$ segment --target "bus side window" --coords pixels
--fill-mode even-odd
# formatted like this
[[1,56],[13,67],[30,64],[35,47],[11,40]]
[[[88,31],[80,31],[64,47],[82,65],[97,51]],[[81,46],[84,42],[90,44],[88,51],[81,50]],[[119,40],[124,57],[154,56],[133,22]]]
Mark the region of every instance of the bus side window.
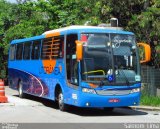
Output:
[[37,40],[39,41],[34,41],[32,47],[32,51],[31,58],[34,59],[34,60],[39,59],[40,55],[40,52],[41,40]]
[[16,45],[11,45],[10,48],[9,56],[9,60],[15,60],[15,57]]
[[23,57],[24,60],[29,60],[30,58],[30,54],[31,46],[31,42],[26,43],[24,44]]
[[57,36],[59,37],[53,37],[44,39],[43,41],[41,55],[42,59],[54,59],[63,58],[64,55],[62,54],[64,54],[63,49],[64,37],[60,36],[62,37]]
[[22,58],[23,46],[22,42],[21,44],[17,44],[16,55],[16,60],[21,60]]

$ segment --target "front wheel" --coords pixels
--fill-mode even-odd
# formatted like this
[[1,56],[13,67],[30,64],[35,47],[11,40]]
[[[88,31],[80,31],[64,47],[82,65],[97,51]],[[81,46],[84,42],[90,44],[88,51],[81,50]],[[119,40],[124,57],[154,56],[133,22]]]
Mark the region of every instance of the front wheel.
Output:
[[24,98],[25,94],[24,96],[23,90],[23,86],[22,81],[20,81],[18,87],[19,96],[20,98]]
[[58,105],[60,110],[62,111],[66,111],[68,107],[67,106],[64,102],[63,94],[61,90],[58,95]]

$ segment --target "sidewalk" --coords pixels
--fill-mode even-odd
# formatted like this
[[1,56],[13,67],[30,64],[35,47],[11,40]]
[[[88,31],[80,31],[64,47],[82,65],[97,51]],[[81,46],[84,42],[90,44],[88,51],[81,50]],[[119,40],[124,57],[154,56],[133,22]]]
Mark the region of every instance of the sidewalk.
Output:
[[156,107],[148,106],[141,105],[139,106],[131,106],[131,108],[136,110],[140,110],[153,111],[160,111],[160,107]]

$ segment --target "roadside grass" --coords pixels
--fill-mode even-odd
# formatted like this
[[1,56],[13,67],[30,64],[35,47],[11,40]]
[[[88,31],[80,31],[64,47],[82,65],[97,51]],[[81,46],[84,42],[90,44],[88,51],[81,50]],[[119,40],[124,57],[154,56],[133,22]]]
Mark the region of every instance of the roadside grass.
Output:
[[151,106],[153,106],[160,107],[160,97],[153,96],[149,96],[145,94],[142,94],[141,98],[140,105]]

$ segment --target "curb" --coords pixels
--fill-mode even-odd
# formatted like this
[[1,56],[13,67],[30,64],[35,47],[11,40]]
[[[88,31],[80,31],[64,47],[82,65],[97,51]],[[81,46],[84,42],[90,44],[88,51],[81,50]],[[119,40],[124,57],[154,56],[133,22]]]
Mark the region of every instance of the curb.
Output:
[[160,107],[156,107],[148,106],[131,106],[132,109],[136,110],[140,110],[153,111],[160,111]]

